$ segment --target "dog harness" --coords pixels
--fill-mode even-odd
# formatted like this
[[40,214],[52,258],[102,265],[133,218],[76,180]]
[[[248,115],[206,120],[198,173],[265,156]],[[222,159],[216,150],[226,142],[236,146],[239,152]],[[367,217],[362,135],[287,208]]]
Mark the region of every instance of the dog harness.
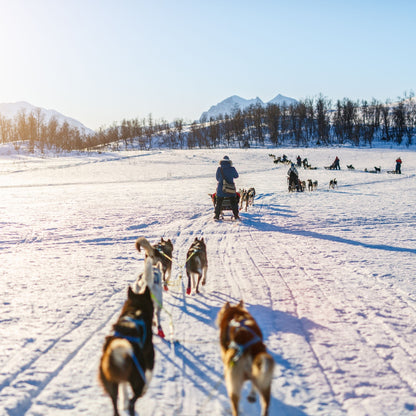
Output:
[[[123,317],[123,321],[130,322],[134,324],[138,332],[141,330],[143,335],[135,337],[120,333],[119,331],[115,331],[113,335],[114,337],[119,338],[125,339],[130,342],[138,345],[143,350],[146,339],[146,325],[143,319],[135,319],[128,316]],[[137,369],[145,384],[147,383],[144,371],[138,360],[136,356],[133,351],[132,359]]]
[[189,258],[187,258],[185,263],[189,263],[188,262],[191,258],[192,256],[201,251],[201,249],[196,248],[194,249],[193,249],[192,253],[187,257]]
[[248,326],[244,324],[247,320],[237,321],[234,319],[232,319],[229,324],[228,329],[228,336],[230,336],[230,328],[241,328],[246,330],[253,335],[253,338],[244,344],[240,344],[233,340],[229,343],[228,347],[237,350],[233,357],[230,365],[234,365],[241,357],[246,350],[251,346],[257,343],[262,342],[262,339]]
[[162,255],[166,258],[172,262],[173,261],[172,258],[167,255],[163,250],[161,245],[159,244],[158,244],[155,249]]

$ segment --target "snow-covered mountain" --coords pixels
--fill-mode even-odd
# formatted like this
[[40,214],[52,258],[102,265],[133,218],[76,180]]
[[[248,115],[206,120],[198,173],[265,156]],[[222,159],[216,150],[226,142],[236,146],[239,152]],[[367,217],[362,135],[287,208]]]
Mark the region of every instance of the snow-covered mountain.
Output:
[[95,132],[87,127],[77,120],[70,117],[64,115],[55,110],[51,109],[47,109],[40,107],[35,106],[27,102],[23,101],[12,103],[0,103],[0,115],[8,119],[14,119],[17,115],[23,111],[28,115],[32,113],[36,114],[37,110],[40,109],[41,111],[41,116],[43,116],[43,122],[48,123],[50,119],[55,118],[60,125],[61,125],[66,121],[71,127],[76,128],[82,132],[86,134],[94,134]]
[[279,94],[271,100],[265,103],[258,97],[254,99],[245,99],[236,95],[231,96],[217,104],[213,106],[207,111],[203,113],[200,118],[201,121],[205,120],[209,120],[212,116],[214,118],[222,114],[231,114],[233,110],[237,107],[243,110],[251,105],[259,104],[265,106],[268,104],[273,104],[282,105],[284,104],[289,105],[297,102],[298,100]]

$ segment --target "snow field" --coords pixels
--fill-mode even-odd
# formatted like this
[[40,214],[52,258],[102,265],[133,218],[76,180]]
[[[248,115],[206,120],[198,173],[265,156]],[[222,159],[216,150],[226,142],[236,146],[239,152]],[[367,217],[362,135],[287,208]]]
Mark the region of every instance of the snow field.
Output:
[[[164,236],[174,242],[172,283],[164,298],[163,327],[168,339],[155,338],[156,366],[148,393],[135,404],[137,415],[230,415],[230,407],[222,377],[216,316],[223,302],[243,299],[262,329],[266,344],[277,363],[273,382],[271,415],[414,415],[415,402],[416,289],[414,279],[416,260],[416,155],[413,151],[392,149],[273,149],[129,152],[42,158],[0,154],[0,260],[2,265],[0,323],[0,415],[112,415],[111,404],[97,382],[97,370],[103,341],[119,313],[129,287],[143,267],[143,254],[135,251],[134,242],[141,234],[154,243]],[[236,187],[256,187],[255,205],[242,214],[242,223],[212,221],[213,207],[208,194],[215,191],[215,169],[224,154],[229,155],[240,174]],[[206,239],[209,265],[207,283],[200,295],[185,296],[185,255],[194,237]],[[317,170],[299,170],[301,179],[319,180],[317,192],[287,193],[286,165],[274,165],[268,154],[306,157]],[[260,414],[260,403],[250,404],[242,397],[240,407],[242,415]],[[387,175],[398,155],[403,159],[402,175]],[[337,155],[341,160],[342,171],[324,170]],[[339,188],[330,191],[327,183],[336,176]],[[381,174],[365,173],[375,166],[382,166]],[[346,170],[346,164],[354,164],[355,171]],[[171,343],[171,323],[175,342]]]

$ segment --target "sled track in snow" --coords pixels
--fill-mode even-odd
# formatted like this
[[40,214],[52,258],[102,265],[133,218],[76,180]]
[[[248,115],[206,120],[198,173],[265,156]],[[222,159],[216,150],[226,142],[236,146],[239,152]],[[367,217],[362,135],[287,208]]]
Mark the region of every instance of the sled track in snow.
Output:
[[[277,257],[275,251],[281,244],[276,234],[276,244],[271,244],[269,239],[267,246],[263,246],[255,237],[255,232],[249,232],[253,247],[248,252],[260,275],[263,268],[256,265],[260,263],[255,252],[257,250],[259,258],[263,257],[275,270],[276,274],[288,290],[293,304],[293,312],[302,326],[302,332],[316,361],[317,365],[325,379],[335,402],[340,406],[348,397],[343,397],[337,392],[338,374],[344,371],[339,368],[333,372],[328,366],[328,361],[324,354],[328,354],[321,346],[316,345],[309,335],[307,329],[302,325],[303,317],[308,317],[310,312],[305,295],[321,299],[345,327],[351,328],[350,332],[356,342],[371,353],[377,355],[386,375],[395,376],[401,381],[397,383],[406,388],[411,395],[415,395],[415,383],[413,375],[416,369],[412,359],[416,352],[414,348],[415,336],[412,329],[403,334],[403,328],[396,331],[395,327],[400,327],[400,319],[388,314],[388,310],[381,305],[391,305],[391,310],[410,309],[415,321],[416,314],[413,306],[401,296],[396,293],[394,288],[390,289],[382,282],[355,270],[351,271],[351,275],[358,281],[366,282],[363,289],[372,291],[372,296],[367,297],[345,292],[346,287],[338,285],[335,279],[329,284],[312,271],[314,265],[308,262],[317,257],[324,254],[307,246],[303,253],[297,249],[295,255],[292,248],[286,244],[283,250],[278,255],[285,260],[285,268],[290,267],[295,268],[297,276],[295,280],[286,278],[281,271],[282,267],[281,260],[277,265],[273,259]],[[353,351],[351,357],[333,357],[336,367],[356,358]],[[377,334],[377,328],[383,331],[386,343],[381,345],[377,340],[377,336],[372,340],[373,334]],[[358,310],[374,310],[370,317],[356,311]],[[371,305],[371,300],[375,297],[381,298],[376,307]],[[336,291],[341,291],[335,298],[335,304],[330,295]],[[351,373],[345,377],[354,377],[354,367]],[[337,264],[336,266],[344,269],[345,265]],[[333,263],[338,263],[340,259],[334,258]],[[361,385],[366,385],[364,380]]]
[[[107,319],[102,320],[99,308],[93,307],[87,318],[83,317],[70,329],[55,339],[51,340],[49,345],[45,348],[39,349],[37,354],[1,383],[0,387],[0,391],[8,395],[13,394],[16,385],[18,396],[22,396],[22,385],[27,384],[23,397],[19,397],[14,408],[9,408],[7,413],[11,416],[20,416],[26,413],[34,403],[36,399],[44,390],[64,369],[72,360],[85,346],[93,336],[95,336],[118,317],[120,306],[116,299],[116,306],[112,307],[113,313],[109,315]],[[107,302],[113,301],[119,296],[120,292],[116,292]],[[29,382],[37,374],[43,377],[33,383]],[[35,344],[32,349],[37,349]],[[97,315],[96,319],[93,315]]]
[[[269,264],[272,267],[283,284],[287,289],[290,295],[291,301],[293,304],[293,312],[296,318],[302,327],[302,331],[305,339],[309,346],[309,348],[315,359],[318,367],[324,378],[329,389],[331,394],[335,401],[337,401],[335,392],[334,392],[332,384],[328,378],[323,366],[320,361],[319,357],[310,341],[308,333],[304,327],[300,318],[298,310],[298,302],[295,294],[287,280],[280,271],[280,267],[274,263],[266,253],[264,247],[261,247],[260,243],[254,238],[253,234],[254,233],[250,231],[249,233],[251,240],[255,246],[258,252]],[[293,263],[297,268],[298,266],[293,257],[290,256]],[[261,270],[256,264],[256,267],[260,275],[263,275]],[[270,300],[271,304],[273,304],[272,298]],[[284,254],[289,254],[287,250]],[[252,259],[253,263],[255,264],[253,257]],[[271,247],[268,245],[269,249]],[[264,276],[262,276],[264,281]]]

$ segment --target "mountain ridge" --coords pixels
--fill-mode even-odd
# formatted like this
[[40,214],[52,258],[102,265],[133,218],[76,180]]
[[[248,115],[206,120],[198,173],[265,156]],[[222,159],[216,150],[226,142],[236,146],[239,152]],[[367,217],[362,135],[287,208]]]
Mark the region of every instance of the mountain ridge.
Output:
[[279,93],[273,98],[265,103],[258,97],[251,99],[246,99],[241,97],[237,95],[233,95],[223,100],[215,105],[211,106],[209,110],[202,113],[199,119],[199,121],[209,120],[211,117],[214,118],[218,117],[220,115],[231,114],[235,107],[238,106],[239,109],[243,110],[251,105],[259,104],[262,106],[267,106],[268,104],[272,104],[283,105],[284,103],[287,105],[293,104],[298,102],[296,99],[289,97],[283,95]]
[[81,132],[88,134],[95,134],[95,131],[87,127],[79,121],[71,117],[65,115],[53,109],[48,109],[38,106],[36,106],[26,101],[17,101],[19,102],[7,103],[0,103],[0,115],[8,119],[14,119],[19,113],[23,112],[27,115],[34,113],[39,109],[41,110],[41,115],[44,119],[44,122],[48,123],[52,118],[56,119],[59,125],[61,125],[66,121],[71,127],[76,128]]

